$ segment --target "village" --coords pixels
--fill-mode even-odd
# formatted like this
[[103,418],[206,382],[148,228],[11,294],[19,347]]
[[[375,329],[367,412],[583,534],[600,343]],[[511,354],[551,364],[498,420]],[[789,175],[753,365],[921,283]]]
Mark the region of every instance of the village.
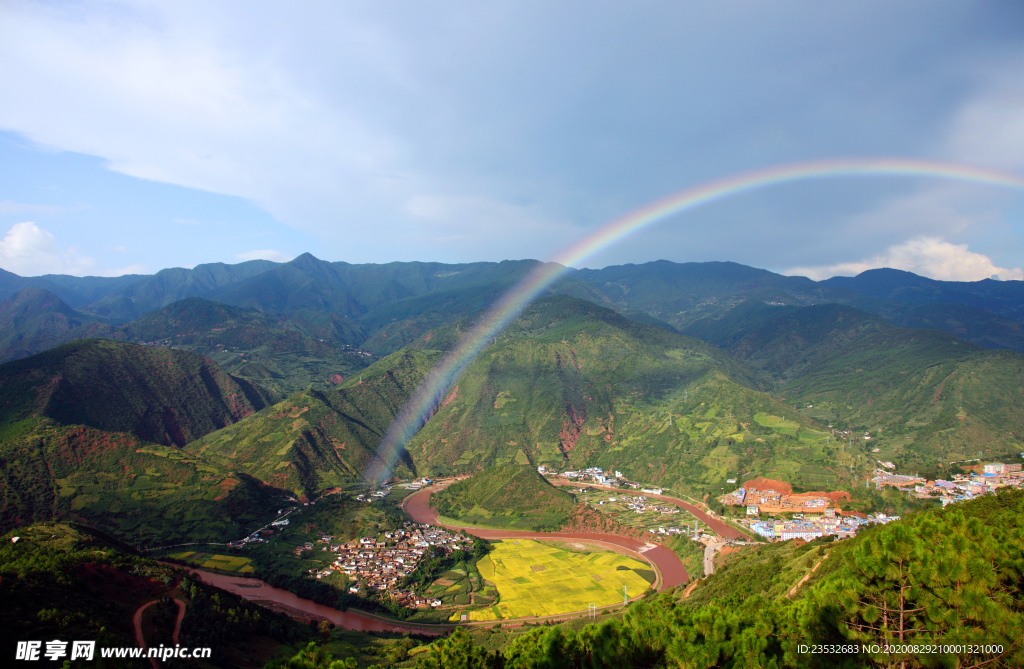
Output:
[[[867,515],[839,510],[832,495],[812,493],[794,494],[768,489],[742,488],[721,497],[720,501],[725,505],[746,506],[746,518],[739,522],[758,535],[770,540],[802,539],[808,541],[825,536],[850,537],[868,525],[891,522],[899,517],[882,514]],[[874,470],[872,477],[865,481],[866,485],[874,484],[875,488],[891,487],[919,499],[936,499],[944,506],[998,490],[1003,487],[1024,488],[1024,473],[1020,464],[1007,464],[995,462],[979,466],[982,471],[954,475],[951,481],[941,480],[929,481],[920,477],[890,473],[887,468]],[[789,514],[786,518],[760,519],[761,514]]]
[[310,578],[322,579],[336,573],[345,574],[349,580],[349,592],[387,591],[392,600],[402,606],[415,609],[441,606],[441,599],[422,597],[413,592],[398,589],[402,580],[413,572],[428,549],[435,546],[445,553],[457,550],[472,550],[473,538],[430,525],[405,522],[403,529],[388,531],[377,537],[364,537],[343,543],[334,541],[332,535],[322,535],[315,542],[307,542],[296,547],[293,552],[298,556],[307,551],[315,550],[317,544],[322,545],[322,551],[336,554],[333,562],[326,568],[308,570]]
[[878,488],[885,486],[894,488],[920,499],[939,499],[943,506],[953,503],[972,499],[976,497],[1005,487],[1024,488],[1024,472],[1021,464],[994,462],[974,467],[982,471],[953,475],[951,480],[938,479],[931,481],[918,477],[892,474],[883,470],[876,469],[870,481]]

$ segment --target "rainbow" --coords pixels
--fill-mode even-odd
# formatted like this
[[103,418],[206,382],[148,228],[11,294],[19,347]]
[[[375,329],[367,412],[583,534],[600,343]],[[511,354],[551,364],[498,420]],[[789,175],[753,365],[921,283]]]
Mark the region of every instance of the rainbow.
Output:
[[396,417],[378,446],[376,459],[363,474],[370,483],[377,485],[389,478],[402,449],[421,427],[441,401],[443,395],[489,342],[493,339],[535,299],[571,267],[579,265],[599,252],[666,218],[722,199],[769,186],[812,179],[858,176],[893,176],[939,178],[1013,189],[1024,190],[1024,178],[1008,173],[965,165],[893,158],[873,159],[841,159],[784,165],[727,177],[684,190],[631,213],[605,226],[538,266],[497,301],[428,375]]

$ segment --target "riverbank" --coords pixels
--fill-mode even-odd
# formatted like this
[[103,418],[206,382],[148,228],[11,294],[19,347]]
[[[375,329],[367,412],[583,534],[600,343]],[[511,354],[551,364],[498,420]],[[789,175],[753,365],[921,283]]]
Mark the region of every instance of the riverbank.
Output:
[[[693,504],[680,499],[668,496],[648,493],[641,493],[649,499],[664,501],[677,505],[701,521],[717,534],[725,539],[733,540],[737,539],[754,541],[753,537],[741,531],[735,527],[701,509]],[[549,481],[554,485],[578,487],[588,487],[612,491],[622,492],[626,494],[635,494],[635,491],[624,491],[620,488],[598,484],[586,483],[576,483],[561,479],[553,479]]]
[[[636,555],[653,566],[658,577],[656,588],[661,591],[686,583],[689,577],[685,567],[675,553],[663,545],[649,543],[633,538],[608,534],[541,532],[501,530],[474,527],[461,528],[454,526],[449,529],[463,529],[468,533],[481,538],[495,540],[515,538],[543,540],[557,539],[587,541],[599,544],[611,545],[624,549]],[[403,503],[402,508],[415,522],[439,525],[437,512],[429,506],[429,498],[434,488],[426,488],[406,498]]]

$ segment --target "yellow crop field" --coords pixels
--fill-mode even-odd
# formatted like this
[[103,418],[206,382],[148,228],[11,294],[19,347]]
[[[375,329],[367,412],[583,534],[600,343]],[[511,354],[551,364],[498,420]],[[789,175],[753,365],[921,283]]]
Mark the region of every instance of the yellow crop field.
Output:
[[242,573],[250,573],[255,570],[248,564],[252,561],[248,558],[187,551],[180,553],[167,556],[189,562],[203,568]]
[[[500,601],[491,608],[468,612],[470,620],[491,620],[550,615],[585,610],[591,602],[599,607],[620,603],[623,598],[623,586],[628,587],[630,597],[641,594],[650,587],[647,581],[633,570],[650,570],[648,564],[608,551],[585,554],[571,552],[530,540],[505,540],[497,543],[495,549],[477,564],[481,577],[497,586]],[[450,619],[459,620],[464,611],[457,611]]]

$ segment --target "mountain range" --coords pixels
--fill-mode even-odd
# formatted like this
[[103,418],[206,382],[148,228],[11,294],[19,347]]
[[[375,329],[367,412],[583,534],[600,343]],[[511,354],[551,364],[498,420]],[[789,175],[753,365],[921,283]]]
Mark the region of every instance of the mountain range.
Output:
[[[697,497],[722,490],[727,479],[754,474],[784,480],[802,489],[855,487],[884,459],[902,468],[936,473],[956,461],[1020,452],[1024,423],[1013,408],[1022,405],[1021,354],[992,347],[998,336],[1011,341],[1020,328],[1012,303],[1020,282],[936,282],[903,272],[874,270],[852,280],[815,282],[730,263],[655,263],[569,272],[496,338],[444,395],[395,465],[399,476],[471,473],[506,464],[576,468],[596,466]],[[423,263],[368,265],[323,262],[306,254],[286,264],[263,261],[172,270],[124,281],[2,275],[0,285],[11,293],[0,307],[5,364],[0,367],[0,456],[5,516],[17,523],[50,517],[87,519],[123,535],[206,535],[243,524],[233,513],[251,514],[286,497],[304,500],[359,482],[389,424],[427,372],[468,331],[484,307],[538,264],[532,261],[454,265]],[[949,332],[956,317],[973,327],[978,344]],[[139,508],[164,509],[177,508],[152,522]],[[221,519],[198,530],[202,514]],[[74,297],[75,309],[55,291]],[[111,467],[125,474],[109,480]]]

